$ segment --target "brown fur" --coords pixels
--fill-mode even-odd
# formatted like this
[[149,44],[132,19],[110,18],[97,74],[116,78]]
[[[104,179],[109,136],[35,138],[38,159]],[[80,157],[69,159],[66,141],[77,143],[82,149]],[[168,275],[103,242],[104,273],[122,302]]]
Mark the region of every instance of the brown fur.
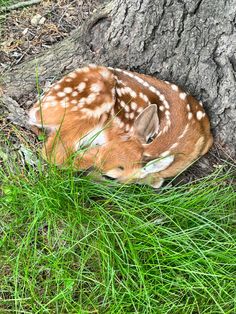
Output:
[[[100,147],[94,147],[76,155],[74,159],[73,164],[76,169],[84,169],[94,166],[103,173],[109,174],[122,182],[142,182],[155,185],[162,178],[173,177],[190,165],[196,159],[207,152],[212,144],[212,138],[209,121],[206,115],[199,120],[195,117],[198,110],[205,114],[203,108],[196,99],[189,95],[184,99],[179,98],[180,88],[177,92],[171,88],[170,84],[143,74],[133,73],[161,91],[169,105],[169,111],[171,123],[167,132],[162,132],[167,124],[166,115],[160,108],[163,104],[157,95],[125,73],[115,70],[109,70],[103,67],[97,67],[85,72],[81,72],[81,76],[70,82],[66,82],[67,76],[60,81],[62,87],[74,87],[80,83],[86,81],[87,86],[78,99],[89,96],[91,84],[97,82],[101,85],[102,89],[93,102],[86,107],[90,110],[98,108],[105,102],[113,103],[114,113],[108,112],[92,118],[86,115],[83,110],[71,111],[72,106],[71,102],[72,98],[68,97],[68,107],[63,109],[60,105],[44,107],[48,97],[56,94],[53,86],[43,99],[41,104],[37,103],[33,108],[41,106],[41,111],[36,112],[37,123],[40,124],[43,115],[43,124],[51,130],[42,152],[46,159],[58,165],[66,165],[75,151],[76,143],[84,136],[99,125],[104,126],[108,142]],[[129,106],[132,100],[142,109],[153,103],[157,105],[159,121],[159,133],[152,143],[143,145],[142,135],[136,132],[134,122],[139,114],[135,110],[135,116],[133,120],[125,117],[125,109],[119,104],[123,101]],[[141,179],[141,171],[146,155],[151,160],[161,156],[162,152],[167,152],[175,158],[173,163],[166,169],[154,174],[150,174]],[[137,95],[134,100],[130,95],[124,94],[119,96],[117,91],[114,99],[113,88],[120,89],[122,84],[131,88]],[[115,123],[114,116],[135,129],[127,132],[121,127]],[[147,95],[149,102],[145,102],[140,96],[140,92]],[[193,116],[192,119],[188,119],[187,103]],[[105,70],[108,75],[102,76],[101,72]],[[188,124],[188,128],[184,135],[180,138],[185,129]],[[116,78],[124,83],[115,83]],[[148,125],[140,130],[149,130]],[[176,147],[170,148],[177,143]],[[56,131],[52,129],[56,126]]]

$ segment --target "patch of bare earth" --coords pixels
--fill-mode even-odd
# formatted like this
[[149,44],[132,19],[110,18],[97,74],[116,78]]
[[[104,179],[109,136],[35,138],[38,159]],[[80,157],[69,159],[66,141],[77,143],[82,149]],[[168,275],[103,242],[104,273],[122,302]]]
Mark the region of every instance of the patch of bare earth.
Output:
[[54,44],[69,36],[72,31],[80,26],[92,13],[96,9],[100,2],[100,0],[73,0],[60,0],[56,1],[48,0],[42,0],[39,4],[30,6],[7,12],[2,14],[0,40],[0,71],[3,71],[30,58],[31,58],[44,50],[49,48]]

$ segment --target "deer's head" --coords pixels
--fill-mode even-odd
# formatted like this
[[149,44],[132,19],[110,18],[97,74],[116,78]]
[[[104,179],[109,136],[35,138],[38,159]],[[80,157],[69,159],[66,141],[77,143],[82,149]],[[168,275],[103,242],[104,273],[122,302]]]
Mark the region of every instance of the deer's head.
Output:
[[[92,166],[100,170],[101,173],[107,177],[118,180],[119,182],[128,183],[138,182],[147,176],[165,169],[173,162],[175,156],[171,155],[155,159],[148,162],[148,158],[145,154],[146,149],[150,145],[149,142],[155,134],[157,134],[159,127],[159,122],[156,105],[149,105],[143,112],[139,114],[134,123],[133,127],[129,133],[123,133],[120,129],[112,127],[104,130],[107,141],[100,146],[93,145],[93,140],[87,150],[81,154],[81,158],[76,158],[76,168],[82,168]],[[98,137],[105,135],[100,133],[97,137],[98,138],[94,137],[94,143],[99,142]]]

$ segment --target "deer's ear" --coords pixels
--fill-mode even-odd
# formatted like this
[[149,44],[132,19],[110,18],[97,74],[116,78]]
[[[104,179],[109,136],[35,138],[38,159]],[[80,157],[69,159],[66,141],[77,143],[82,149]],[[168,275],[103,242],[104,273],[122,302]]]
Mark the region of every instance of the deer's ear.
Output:
[[137,117],[134,122],[134,135],[139,137],[143,142],[147,143],[149,138],[150,138],[156,134],[158,134],[157,133],[159,129],[159,120],[157,110],[157,105],[153,104],[151,104],[151,105],[144,109]]

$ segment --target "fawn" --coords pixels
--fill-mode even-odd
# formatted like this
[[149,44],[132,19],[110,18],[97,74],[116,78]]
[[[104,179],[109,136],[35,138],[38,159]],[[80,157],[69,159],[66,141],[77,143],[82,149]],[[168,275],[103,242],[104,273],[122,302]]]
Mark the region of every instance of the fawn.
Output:
[[[174,84],[145,75],[123,70],[93,65],[75,70],[53,85],[43,98],[32,107],[29,112],[29,123],[38,128],[45,128],[49,133],[43,152],[45,158],[54,162],[59,165],[63,165],[73,153],[78,152],[73,161],[75,169],[87,169],[91,167],[97,168],[104,174],[121,182],[134,182],[148,184],[156,188],[161,186],[164,178],[175,176],[186,168],[195,160],[208,151],[212,144],[212,138],[209,121],[201,103]],[[87,148],[82,153],[81,148]]]

